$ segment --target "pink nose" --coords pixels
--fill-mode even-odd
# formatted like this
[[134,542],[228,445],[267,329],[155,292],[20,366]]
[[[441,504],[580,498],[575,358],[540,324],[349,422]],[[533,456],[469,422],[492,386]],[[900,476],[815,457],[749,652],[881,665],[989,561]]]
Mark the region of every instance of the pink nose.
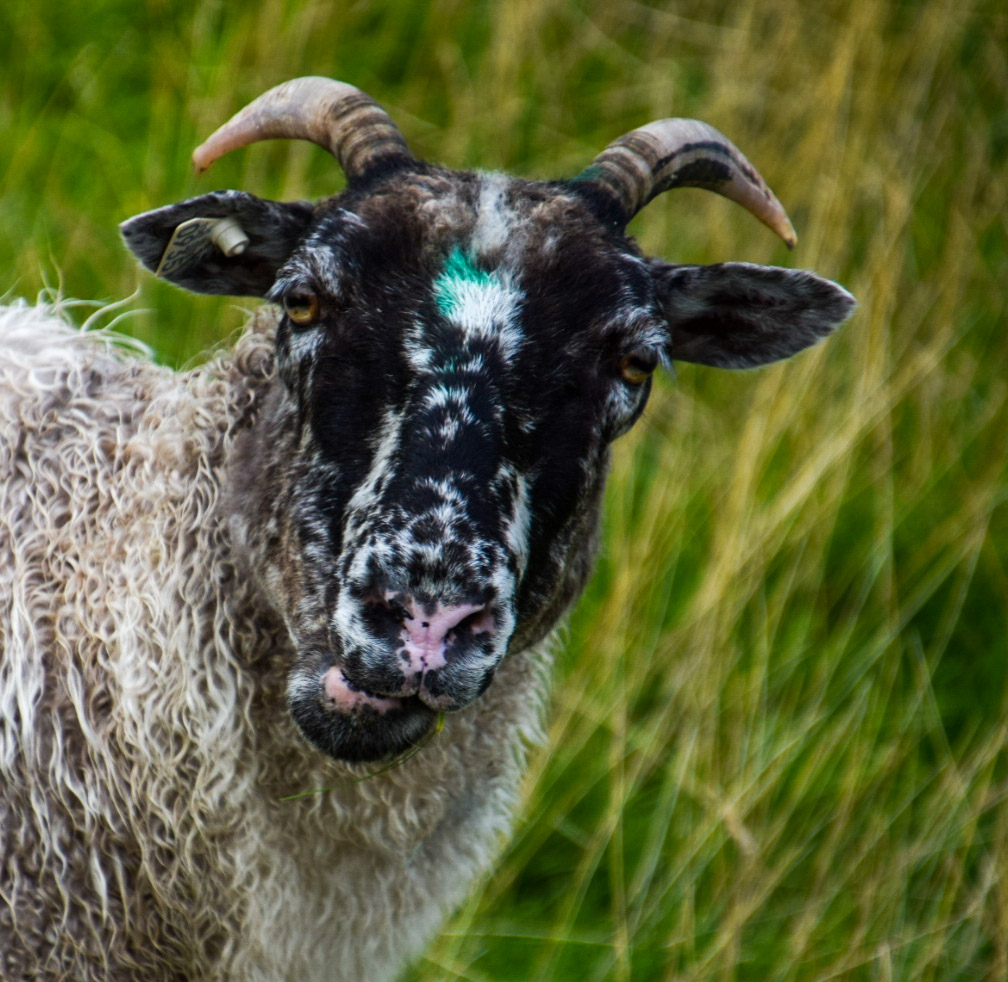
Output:
[[401,636],[410,663],[406,674],[417,675],[443,667],[447,664],[446,649],[452,632],[476,635],[490,632],[494,629],[493,615],[486,605],[463,604],[455,605],[435,604],[434,609],[408,601],[403,604],[406,612],[402,619],[404,627]]

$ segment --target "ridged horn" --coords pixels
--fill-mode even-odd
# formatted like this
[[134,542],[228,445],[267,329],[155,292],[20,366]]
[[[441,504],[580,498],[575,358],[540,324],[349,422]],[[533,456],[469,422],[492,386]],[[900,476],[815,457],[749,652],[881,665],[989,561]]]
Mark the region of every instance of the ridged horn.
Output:
[[782,238],[790,249],[796,242],[795,231],[783,208],[753,166],[731,141],[710,125],[697,120],[672,118],[652,122],[626,134],[607,146],[575,181],[592,187],[602,193],[613,216],[625,225],[656,195],[675,187],[700,187],[714,191],[743,206]]
[[258,141],[270,139],[306,139],[328,149],[336,158],[350,182],[363,177],[376,167],[397,160],[407,164],[414,160],[399,130],[387,114],[371,97],[352,85],[322,77],[300,77],[276,86],[254,100],[211,135],[193,154],[194,167],[201,172],[226,153]]

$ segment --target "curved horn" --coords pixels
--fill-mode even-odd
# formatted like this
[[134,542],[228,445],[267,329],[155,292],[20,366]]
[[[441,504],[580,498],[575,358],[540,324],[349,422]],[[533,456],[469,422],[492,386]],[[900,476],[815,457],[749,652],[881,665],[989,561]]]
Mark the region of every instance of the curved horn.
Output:
[[796,243],[796,234],[783,208],[752,165],[728,139],[713,127],[696,120],[671,118],[653,122],[627,133],[609,145],[575,181],[587,184],[602,192],[624,225],[655,196],[671,188],[688,186],[707,188],[739,203],[779,235],[790,248]]
[[281,84],[268,91],[241,110],[197,148],[193,155],[194,166],[201,172],[226,153],[261,140],[285,138],[309,140],[329,150],[337,159],[350,182],[362,177],[379,164],[397,160],[406,163],[414,160],[399,130],[382,108],[370,97],[352,85],[321,77],[302,77]]

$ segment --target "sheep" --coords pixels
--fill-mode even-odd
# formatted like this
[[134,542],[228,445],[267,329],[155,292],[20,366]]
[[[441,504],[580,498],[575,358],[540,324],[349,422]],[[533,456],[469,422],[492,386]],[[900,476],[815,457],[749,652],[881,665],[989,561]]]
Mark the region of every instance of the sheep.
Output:
[[236,343],[201,367],[178,373],[159,367],[106,332],[78,332],[45,308],[7,307],[0,318],[0,977],[13,980],[389,980],[418,953],[496,854],[509,828],[529,746],[537,742],[550,671],[550,633],[584,586],[591,564],[610,444],[642,414],[655,368],[680,360],[739,369],[787,357],[827,336],[853,309],[847,291],[808,272],[733,263],[702,267],[643,257],[624,227],[658,193],[677,186],[705,186],[741,203],[792,245],[795,234],[782,208],[747,159],[714,128],[691,120],[661,120],[621,136],[573,180],[534,182],[491,173],[456,172],[414,159],[390,117],[358,88],[313,77],[284,83],[248,105],[194,153],[197,168],[257,139],[306,138],[332,151],[348,179],[345,192],[316,204],[270,202],[241,191],[216,191],[124,222],[122,237],[146,269],[191,291],[267,298]]

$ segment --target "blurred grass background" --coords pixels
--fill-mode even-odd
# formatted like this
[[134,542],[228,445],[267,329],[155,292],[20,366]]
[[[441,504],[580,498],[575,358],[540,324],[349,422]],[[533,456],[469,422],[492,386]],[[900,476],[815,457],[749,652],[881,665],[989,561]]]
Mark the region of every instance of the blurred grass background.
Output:
[[140,290],[122,327],[150,343],[163,361],[181,365],[238,328],[247,302],[188,297],[141,275],[119,244],[115,225],[130,214],[222,186],[279,198],[323,197],[342,185],[331,158],[308,144],[266,144],[224,159],[203,179],[190,173],[189,151],[232,112],[265,88],[296,74],[326,74],[363,86],[391,111],[417,153],[449,164],[552,177],[578,172],[610,139],[655,117],[693,115],[719,126],[752,158],[790,212],[801,238],[792,256],[742,210],[699,190],[673,193],[652,204],[631,226],[647,251],[689,263],[736,259],[811,267],[846,284],[861,300],[859,313],[834,340],[785,364],[751,374],[688,367],[658,386],[644,421],[618,445],[605,513],[605,544],[594,580],[564,635],[546,753],[535,756],[521,821],[498,866],[408,978],[412,980],[1008,980],[1008,650],[1008,507],[1005,314],[1008,279],[1008,13],[1001,1],[684,0],[680,3],[585,0],[411,2],[104,0],[87,4],[7,0],[0,13],[0,290],[32,298],[45,286],[77,298],[112,299]]

